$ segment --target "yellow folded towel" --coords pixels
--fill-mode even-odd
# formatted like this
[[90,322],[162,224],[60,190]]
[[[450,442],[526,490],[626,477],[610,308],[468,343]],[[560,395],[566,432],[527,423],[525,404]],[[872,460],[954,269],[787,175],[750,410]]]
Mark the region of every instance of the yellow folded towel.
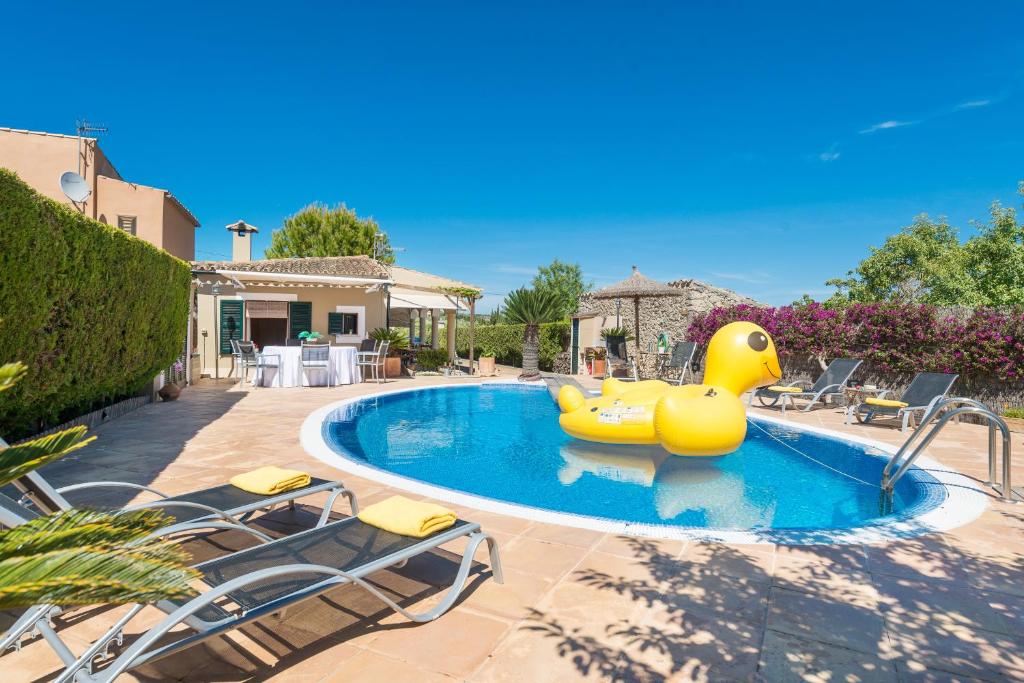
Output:
[[871,397],[865,399],[864,403],[871,405],[884,407],[903,408],[908,407],[908,403],[896,400],[884,399]]
[[229,482],[236,487],[249,492],[266,495],[273,495],[308,486],[311,480],[310,475],[304,472],[271,466],[265,466],[249,472],[232,477]]
[[802,388],[793,386],[781,386],[775,385],[767,387],[767,390],[770,391],[780,393],[804,393],[806,390]]
[[365,523],[397,534],[421,538],[452,526],[457,518],[454,512],[436,504],[414,501],[397,495],[367,507],[358,514],[358,519]]

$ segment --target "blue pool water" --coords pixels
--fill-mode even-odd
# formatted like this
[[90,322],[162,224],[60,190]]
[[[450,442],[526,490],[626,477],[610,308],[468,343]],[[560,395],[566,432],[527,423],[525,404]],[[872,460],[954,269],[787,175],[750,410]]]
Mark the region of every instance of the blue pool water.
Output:
[[[415,480],[484,497],[542,509],[636,523],[727,530],[809,530],[848,529],[880,521],[878,485],[886,458],[870,455],[859,445],[754,420],[748,427],[747,438],[737,452],[717,458],[691,458],[672,456],[659,447],[600,445],[567,437],[558,425],[558,409],[544,387],[494,384],[396,393],[349,404],[332,412],[323,424],[323,436],[333,450],[360,463]],[[944,487],[926,472],[915,469],[899,482],[891,517],[906,517],[934,507],[945,498]]]

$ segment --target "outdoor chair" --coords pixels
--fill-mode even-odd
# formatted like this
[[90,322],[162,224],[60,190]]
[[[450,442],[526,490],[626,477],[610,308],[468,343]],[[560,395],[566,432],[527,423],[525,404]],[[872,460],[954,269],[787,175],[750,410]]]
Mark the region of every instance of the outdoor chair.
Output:
[[236,369],[241,366],[241,361],[240,352],[238,346],[238,341],[233,339],[229,339],[229,344],[231,351],[231,365],[228,376],[234,376]]
[[607,351],[606,370],[606,377],[613,376],[614,370],[618,368],[624,368],[630,374],[633,381],[638,381],[638,369],[635,360],[628,356],[627,342],[624,336],[619,335],[615,336],[609,336],[605,339]]
[[[233,341],[232,343],[238,352],[239,364],[242,374],[241,381],[244,385],[250,367],[255,368],[254,387],[262,386],[264,370],[269,367],[278,370],[278,377],[280,373],[281,357],[277,354],[268,354],[257,352],[253,341]],[[279,378],[278,382],[279,386],[281,382]]]
[[938,402],[944,398],[958,378],[958,374],[924,372],[916,375],[898,400],[893,401],[885,398],[891,391],[885,390],[873,399],[869,398],[864,402],[852,407],[847,411],[846,424],[850,423],[851,414],[859,423],[867,424],[877,417],[894,418],[901,421],[901,431],[905,432],[914,420],[914,414],[919,412],[926,417]]
[[[374,351],[366,351],[360,350],[357,354],[357,366],[360,368],[367,367],[371,369],[371,374],[375,382],[380,382],[381,377],[386,384],[386,373],[384,370],[384,363],[387,355],[390,342],[384,340]],[[368,381],[364,374],[363,381]]]
[[[57,679],[58,683],[70,683],[84,674],[92,681],[111,681],[134,668],[263,619],[273,614],[283,615],[288,608],[342,586],[354,583],[412,622],[425,623],[437,619],[457,602],[468,580],[477,548],[487,542],[492,576],[497,583],[504,583],[496,541],[477,524],[458,519],[453,526],[423,538],[397,535],[351,517],[198,564],[202,585],[198,597],[159,601],[152,605],[167,615],[100,670],[92,673],[92,661],[122,639],[125,626],[148,605],[136,604],[112,626],[77,656],[47,622],[51,607],[45,604],[30,608],[18,621],[22,633],[37,628],[66,666]],[[384,569],[404,566],[407,561],[464,537],[468,541],[455,576],[440,602],[425,612],[414,613],[402,607],[371,582],[370,576]],[[28,520],[12,500],[0,495],[0,523],[14,527]],[[178,639],[168,642],[166,635],[176,628]],[[0,646],[20,643],[20,638],[10,642],[6,635]]]
[[306,374],[307,369],[323,370],[327,376],[327,387],[331,386],[330,344],[304,344],[301,348],[301,362],[303,374]]
[[802,408],[802,412],[808,412],[820,402],[823,406],[828,398],[843,395],[845,387],[850,378],[863,361],[843,358],[833,360],[813,384],[804,379],[790,384],[764,388],[752,392],[749,401],[752,406],[755,395],[763,406],[769,407],[781,403],[781,411],[784,416],[787,405],[796,406],[794,399],[808,400],[807,404]]
[[693,360],[697,347],[696,342],[684,341],[686,342],[676,342],[669,357],[664,362],[659,370],[659,375],[664,375],[668,369],[679,374],[676,380],[678,385],[682,385],[684,378],[688,372],[693,381]]

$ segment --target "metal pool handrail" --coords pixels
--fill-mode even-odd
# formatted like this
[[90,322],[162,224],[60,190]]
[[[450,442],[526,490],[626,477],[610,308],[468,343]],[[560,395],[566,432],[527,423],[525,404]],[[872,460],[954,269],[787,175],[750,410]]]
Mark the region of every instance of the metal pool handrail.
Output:
[[[890,460],[883,471],[882,480],[882,491],[891,496],[898,480],[903,476],[923,450],[930,444],[951,418],[966,414],[975,414],[984,418],[989,428],[989,479],[988,484],[996,488],[1004,501],[1013,502],[1013,492],[1011,482],[1011,442],[1009,429],[1005,421],[983,403],[966,397],[953,397],[941,400],[926,414],[915,432],[911,434],[900,449]],[[996,480],[996,428],[1002,433],[1002,479],[1001,486]],[[915,445],[915,442],[929,424],[937,420],[921,441]],[[948,407],[954,408],[939,417],[939,412]],[[894,475],[890,476],[896,464],[900,464]]]

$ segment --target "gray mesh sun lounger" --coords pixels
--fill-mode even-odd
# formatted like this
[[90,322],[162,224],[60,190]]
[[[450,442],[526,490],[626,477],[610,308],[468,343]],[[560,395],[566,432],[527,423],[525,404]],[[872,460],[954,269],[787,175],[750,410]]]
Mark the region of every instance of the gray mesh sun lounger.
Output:
[[664,374],[664,371],[670,369],[680,372],[677,379],[677,385],[681,385],[688,371],[692,381],[693,377],[692,363],[697,347],[697,343],[690,341],[676,342],[673,347],[671,354],[660,369],[660,374]]
[[[31,472],[14,482],[15,487],[23,494],[22,503],[30,501],[36,509],[46,514],[75,507],[62,495],[69,492],[99,489],[127,489],[147,492],[157,496],[156,500],[129,505],[123,510],[159,509],[172,519],[174,525],[190,524],[202,520],[220,519],[226,523],[240,525],[257,512],[284,503],[294,506],[296,499],[327,491],[330,495],[316,526],[321,526],[326,523],[337,499],[342,496],[347,498],[354,514],[359,512],[354,495],[340,482],[313,478],[308,486],[273,495],[265,495],[246,492],[230,484],[226,484],[175,496],[169,496],[151,487],[127,482],[109,481],[87,482],[56,488],[51,485],[37,472]],[[173,533],[176,529],[169,527],[163,533]]]
[[[891,417],[901,421],[901,431],[906,431],[916,412],[920,412],[924,415],[928,414],[935,405],[945,397],[958,378],[957,374],[924,372],[916,375],[898,400],[908,405],[904,407],[877,406],[864,403],[856,406],[855,410],[848,412],[846,423],[850,424],[850,413],[854,413],[859,423],[868,423],[877,417]],[[879,394],[877,398],[884,399],[889,394],[888,390]]]
[[[67,667],[56,681],[113,681],[119,675],[145,663],[178,652],[346,584],[356,584],[413,622],[429,622],[439,617],[456,602],[469,577],[474,555],[482,542],[488,543],[492,576],[499,583],[503,582],[497,543],[476,524],[459,519],[454,526],[422,539],[393,534],[350,517],[197,565],[206,588],[195,598],[159,602],[154,605],[167,616],[137,639],[102,670],[91,675],[89,664],[113,642],[120,640],[123,629],[145,605],[136,605],[77,657],[44,623],[40,631]],[[424,613],[413,613],[398,605],[366,579],[377,571],[402,565],[410,559],[464,536],[469,539],[457,572],[442,601]],[[183,624],[190,630],[169,644],[163,637]]]
[[805,381],[798,381],[784,386],[791,387],[799,387],[803,385],[810,385],[805,390],[798,392],[785,392],[773,391],[767,388],[761,389],[752,393],[750,399],[752,405],[755,395],[764,406],[773,406],[781,401],[781,411],[784,416],[787,404],[791,404],[796,407],[793,399],[800,398],[808,401],[807,405],[802,408],[802,412],[809,412],[819,401],[824,404],[826,398],[843,394],[843,389],[850,378],[863,361],[854,359],[834,359],[813,384]]
[[606,377],[613,377],[616,367],[625,368],[630,374],[630,378],[634,381],[638,381],[638,369],[635,360],[628,355],[627,340],[625,336],[620,335],[616,336],[608,336],[605,338],[606,346]]

